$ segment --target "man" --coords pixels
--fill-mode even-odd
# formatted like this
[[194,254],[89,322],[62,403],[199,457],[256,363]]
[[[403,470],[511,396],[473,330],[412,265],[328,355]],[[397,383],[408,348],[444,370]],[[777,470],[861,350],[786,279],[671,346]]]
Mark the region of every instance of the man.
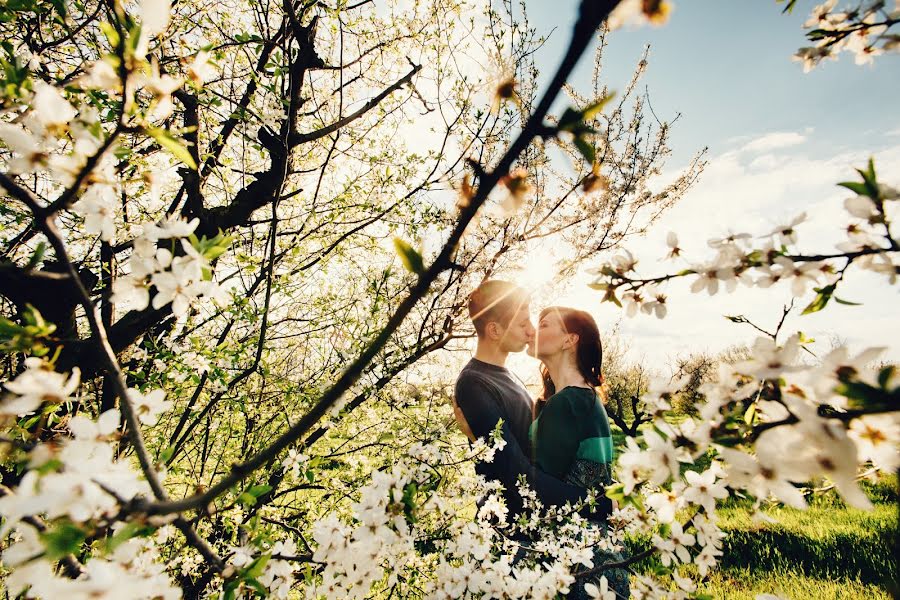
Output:
[[[517,489],[519,475],[525,475],[529,484],[544,504],[559,505],[584,501],[586,489],[569,485],[535,468],[526,457],[531,448],[528,433],[532,418],[532,400],[522,383],[504,367],[509,353],[522,351],[533,338],[535,331],[530,319],[529,298],[526,291],[512,283],[496,280],[487,280],[470,295],[468,308],[478,339],[475,355],[460,373],[455,389],[455,411],[460,428],[472,439],[483,438],[489,443],[491,434],[502,418],[502,435],[506,444],[490,463],[481,462],[476,465],[476,472],[489,479],[503,483],[506,505],[513,517],[522,512],[522,501]],[[599,499],[593,515],[600,517],[610,514],[612,503],[604,497]]]

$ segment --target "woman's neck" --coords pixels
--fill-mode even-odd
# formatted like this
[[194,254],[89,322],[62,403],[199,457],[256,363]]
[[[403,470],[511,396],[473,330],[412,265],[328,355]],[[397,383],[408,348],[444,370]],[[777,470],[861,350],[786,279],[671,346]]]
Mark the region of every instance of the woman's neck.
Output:
[[581,387],[589,387],[571,357],[564,355],[549,357],[543,360],[549,375],[553,382],[555,390],[559,391],[566,387],[572,386]]

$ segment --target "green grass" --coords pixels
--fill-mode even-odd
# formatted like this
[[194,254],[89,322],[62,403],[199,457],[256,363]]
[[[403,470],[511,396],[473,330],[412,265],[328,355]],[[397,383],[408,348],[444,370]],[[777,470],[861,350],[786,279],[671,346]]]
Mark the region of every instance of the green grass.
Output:
[[764,593],[775,594],[782,598],[796,600],[888,600],[892,597],[880,587],[846,579],[835,580],[808,576],[794,570],[764,571],[757,568],[736,568],[721,569],[711,574],[705,585],[699,590],[719,600],[742,600],[753,599],[758,594]]
[[777,522],[769,523],[753,519],[748,502],[739,499],[733,500],[720,510],[720,524],[727,533],[719,569],[706,583],[704,590],[715,598],[752,599],[757,594],[767,592],[793,599],[887,599],[897,577],[897,563],[894,556],[898,523],[897,478],[892,476],[862,485],[875,506],[870,512],[847,507],[833,491],[813,497],[807,510],[778,507],[765,512]]
[[[832,491],[814,496],[807,511],[778,507],[765,509],[764,513],[776,520],[774,524],[752,519],[750,501],[731,497],[719,510],[720,524],[726,533],[719,568],[711,573],[700,590],[716,599],[733,600],[753,600],[757,594],[770,593],[792,600],[888,600],[898,577],[898,568],[894,553],[897,548],[898,522],[898,481],[896,476],[887,476],[874,483],[863,482],[863,487],[875,506],[871,512],[850,508]],[[652,559],[638,566],[637,570],[650,569],[656,561]]]

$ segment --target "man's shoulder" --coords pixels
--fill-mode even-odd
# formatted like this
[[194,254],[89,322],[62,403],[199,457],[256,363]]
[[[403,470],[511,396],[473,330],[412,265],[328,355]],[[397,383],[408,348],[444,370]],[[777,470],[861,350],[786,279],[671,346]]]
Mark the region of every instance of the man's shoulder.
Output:
[[456,387],[458,390],[460,386],[477,385],[488,386],[490,385],[489,378],[483,373],[473,367],[471,361],[462,369],[456,381]]

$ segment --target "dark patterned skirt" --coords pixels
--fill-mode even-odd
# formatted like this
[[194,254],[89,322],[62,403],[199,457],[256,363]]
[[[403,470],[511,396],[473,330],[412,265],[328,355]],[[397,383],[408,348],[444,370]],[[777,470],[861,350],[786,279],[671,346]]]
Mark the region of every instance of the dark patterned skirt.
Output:
[[[630,598],[630,584],[629,571],[625,568],[610,568],[580,577],[576,577],[576,581],[570,586],[570,591],[566,598],[578,600],[589,600],[590,596],[585,592],[584,584],[591,583],[599,588],[601,577],[606,577],[608,588],[616,593],[617,600]],[[593,564],[592,570],[606,563],[617,563],[625,560],[626,556],[623,551],[609,551],[597,548],[593,552]],[[588,526],[600,528],[606,533],[606,525],[602,523],[592,523]],[[579,570],[584,570],[583,566],[579,566]]]
[[[591,583],[600,588],[600,577],[606,577],[609,589],[615,592],[617,599],[625,599],[630,598],[630,586],[629,571],[625,568],[610,568],[580,577],[570,586],[570,592],[566,597],[577,600],[590,600],[584,587],[585,583]],[[609,485],[612,481],[610,465],[576,458],[569,473],[565,479],[567,483],[585,488]],[[592,570],[606,563],[618,563],[626,559],[625,554],[621,551],[609,551],[597,548],[593,552],[593,566]],[[599,528],[605,537],[607,531],[607,526],[605,522],[591,522],[588,527]]]

